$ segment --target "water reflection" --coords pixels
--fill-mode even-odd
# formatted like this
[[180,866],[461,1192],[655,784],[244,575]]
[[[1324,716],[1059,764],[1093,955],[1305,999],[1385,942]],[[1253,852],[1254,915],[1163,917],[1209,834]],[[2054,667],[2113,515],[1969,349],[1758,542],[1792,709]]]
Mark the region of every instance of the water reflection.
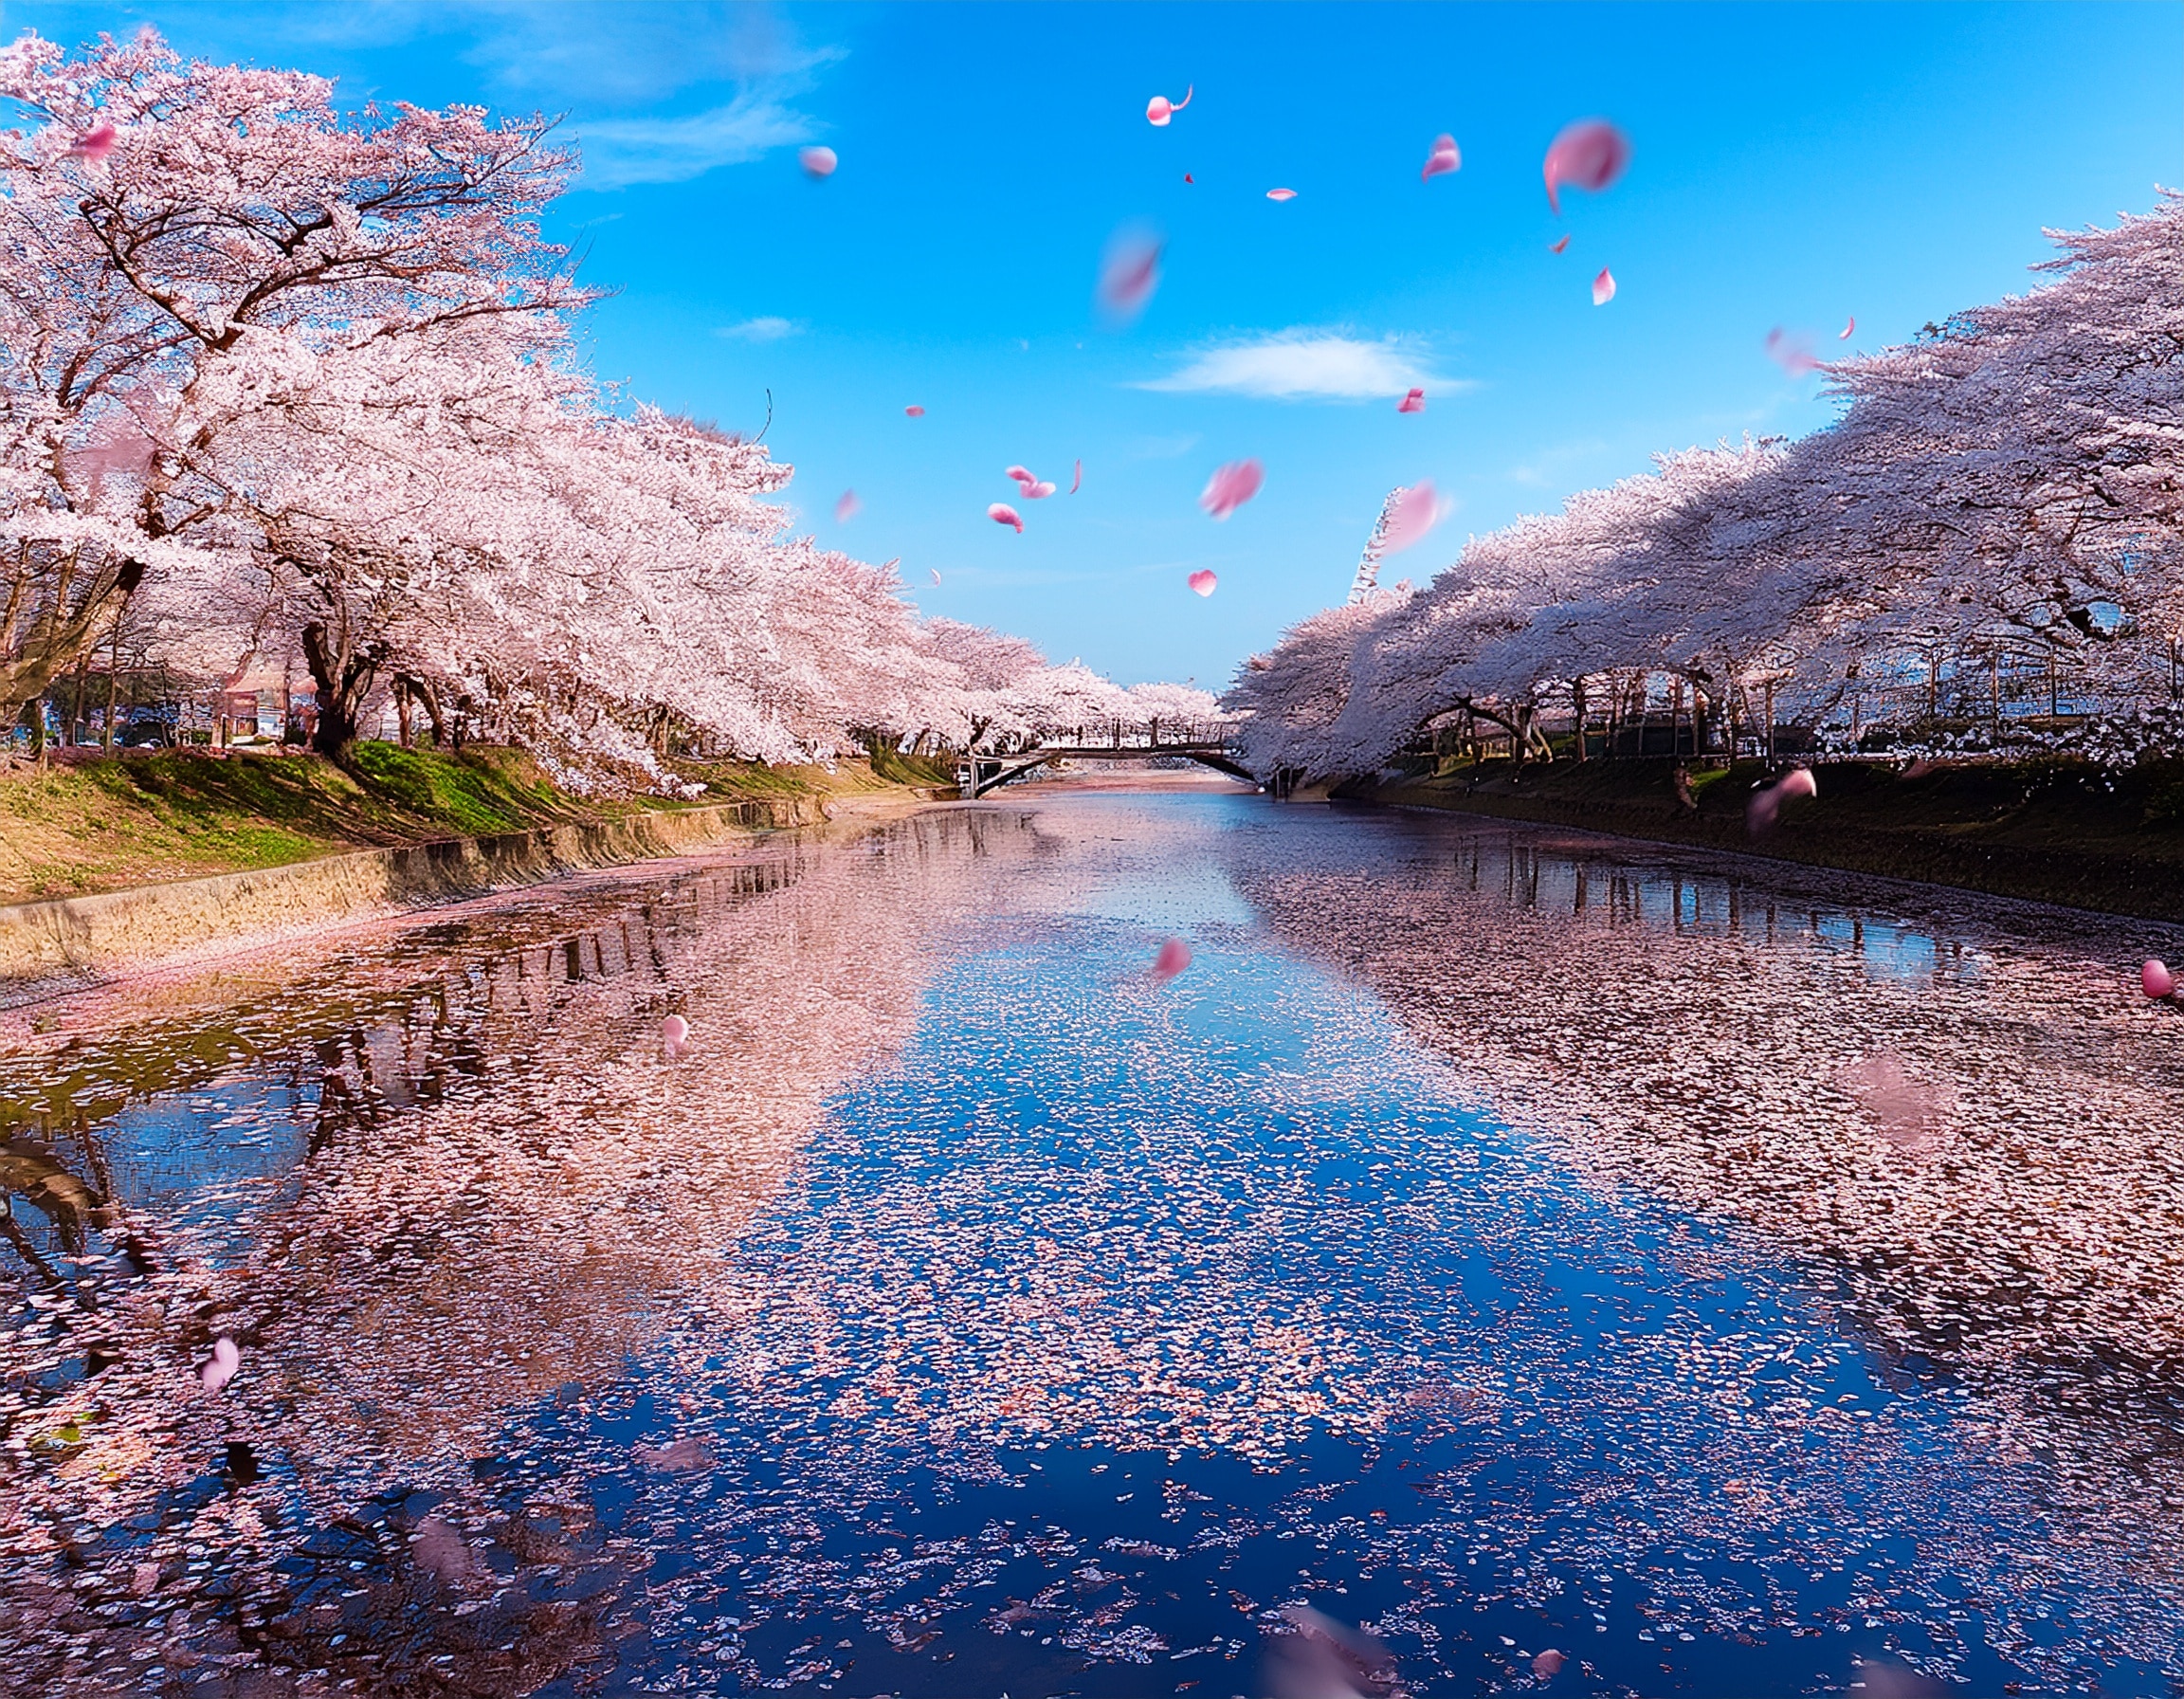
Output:
[[[1919,1679],[2157,1693],[2180,1673],[2173,1364],[2181,1177],[2164,1136],[2184,1088],[2174,1019],[2117,993],[2138,941],[2086,922],[1480,823],[1112,795],[939,813],[861,837],[809,837],[741,864],[615,877],[63,1006],[60,1028],[0,1065],[0,1161],[25,1299],[0,1331],[1,1654],[48,1690],[226,1692],[272,1671],[294,1691],[739,1690],[753,1685],[910,1693],[1248,1691],[1261,1641],[1308,1604],[1385,1640],[1406,1690],[1801,1691]],[[191,1368],[221,1333],[243,1345],[245,1371],[223,1398],[197,1392]],[[1188,937],[1194,965],[1166,987],[1144,971],[1167,934]],[[663,1053],[665,1014],[691,1020],[690,1054]]]

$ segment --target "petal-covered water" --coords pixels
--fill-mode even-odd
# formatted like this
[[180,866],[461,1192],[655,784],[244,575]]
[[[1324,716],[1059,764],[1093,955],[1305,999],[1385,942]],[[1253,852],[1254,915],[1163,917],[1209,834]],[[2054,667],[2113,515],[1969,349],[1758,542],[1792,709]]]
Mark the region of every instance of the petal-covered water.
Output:
[[[0,1690],[48,1693],[1067,1693],[2172,1691],[2184,1675],[2177,1364],[2184,1360],[2184,1020],[2136,993],[2136,960],[2179,942],[2118,923],[1477,821],[1280,807],[1251,796],[1046,794],[587,880],[17,1012],[0,1071],[9,1299],[0,1342]],[[1365,1629],[1386,1648],[1335,1690],[1294,1606]],[[240,1366],[217,1393],[199,1373],[225,1337]]]

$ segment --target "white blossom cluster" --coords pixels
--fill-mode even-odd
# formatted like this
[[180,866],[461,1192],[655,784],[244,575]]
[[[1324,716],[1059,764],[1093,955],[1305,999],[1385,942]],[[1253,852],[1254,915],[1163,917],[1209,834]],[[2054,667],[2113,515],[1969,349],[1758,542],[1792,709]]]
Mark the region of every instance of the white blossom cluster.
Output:
[[[2014,736],[2108,761],[2162,746],[2184,678],[2184,202],[2164,190],[2154,211],[2105,228],[2049,233],[2063,250],[2043,288],[1957,316],[1911,343],[1826,367],[1842,412],[1835,425],[1795,442],[1772,439],[1658,456],[1655,469],[1469,541],[1424,591],[1378,593],[1311,617],[1245,666],[1224,704],[1251,716],[1245,739],[1252,766],[1326,778],[1371,772],[1438,721],[1496,723],[1537,749],[1539,717],[1631,708],[1664,685],[1732,727],[1845,725],[1849,742],[1884,718],[1914,738],[1992,740],[2008,714],[2026,723]],[[2068,685],[2077,713],[2057,712],[2063,677]]]

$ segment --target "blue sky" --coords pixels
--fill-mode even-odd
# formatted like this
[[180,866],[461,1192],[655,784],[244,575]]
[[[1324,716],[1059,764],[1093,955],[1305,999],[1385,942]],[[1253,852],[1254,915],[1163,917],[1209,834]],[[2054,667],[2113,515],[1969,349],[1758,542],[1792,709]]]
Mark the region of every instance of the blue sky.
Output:
[[[1880,7],[1043,7],[414,4],[6,4],[0,25],[71,42],[152,22],[184,51],[333,74],[343,95],[565,113],[588,171],[554,218],[593,283],[615,289],[587,332],[596,370],[662,405],[755,431],[774,394],[770,446],[798,468],[788,497],[820,540],[901,568],[926,611],[1007,628],[1118,678],[1222,681],[1287,625],[1341,596],[1385,492],[1429,477],[1459,508],[1384,575],[1430,576],[1465,538],[1647,466],[1653,451],[1827,422],[1819,377],[1790,378],[1763,352],[1777,324],[1829,351],[1852,313],[1858,348],[1905,338],[1930,319],[2029,286],[2044,227],[2111,221],[2184,180],[2184,5]],[[1635,156],[1622,182],[1549,212],[1539,163],[1563,123],[1597,114],[1629,134]],[[1161,286],[1134,326],[1102,323],[1093,287],[1109,236],[1138,223],[1167,240]],[[1015,462],[1066,486],[1081,457],[1083,491],[1027,503],[1023,537],[985,519]],[[1223,524],[1195,505],[1215,466],[1250,455],[1265,463],[1265,491]],[[1204,387],[1224,375],[1266,391],[1308,369],[1363,394],[1290,396]],[[1463,170],[1422,184],[1418,171],[1440,132],[1460,143]],[[838,151],[836,175],[810,181],[794,157],[810,142]],[[1166,130],[1144,121],[1149,98],[1196,95]],[[1424,415],[1394,413],[1405,379],[1429,390]],[[1606,264],[1620,292],[1596,309],[1588,283]],[[1221,577],[1210,600],[1184,585],[1202,567]],[[833,503],[851,487],[862,510],[837,526]]]

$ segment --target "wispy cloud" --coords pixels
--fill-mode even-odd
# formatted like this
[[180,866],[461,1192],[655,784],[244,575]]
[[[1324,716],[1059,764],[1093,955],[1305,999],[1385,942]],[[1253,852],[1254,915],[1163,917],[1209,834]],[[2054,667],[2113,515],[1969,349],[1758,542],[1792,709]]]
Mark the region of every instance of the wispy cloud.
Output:
[[1288,329],[1202,350],[1182,369],[1167,376],[1139,383],[1134,387],[1168,393],[1221,393],[1284,400],[1360,400],[1401,395],[1414,386],[1445,393],[1472,387],[1468,382],[1439,377],[1424,367],[1418,355],[1396,337],[1369,341],[1329,331]]
[[607,191],[640,183],[683,182],[716,168],[755,158],[775,148],[807,140],[816,130],[811,120],[768,93],[747,90],[726,105],[682,117],[621,119],[587,121],[575,126],[584,159],[582,187]]
[[772,342],[798,334],[803,327],[793,321],[778,316],[760,316],[734,324],[717,328],[713,334],[719,338],[755,342]]

